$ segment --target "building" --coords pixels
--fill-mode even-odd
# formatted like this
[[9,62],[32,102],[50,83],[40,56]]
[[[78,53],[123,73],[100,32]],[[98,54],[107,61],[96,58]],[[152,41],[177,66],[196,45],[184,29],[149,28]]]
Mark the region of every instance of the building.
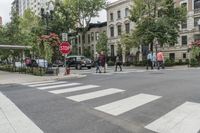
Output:
[[47,4],[51,1],[55,2],[54,1],[56,0],[14,0],[14,2],[12,4],[12,9],[16,10],[18,12],[19,16],[23,16],[25,10],[27,9],[31,9],[36,15],[40,15],[41,13],[41,9],[44,8],[45,10],[46,11],[47,11],[49,4]]
[[3,25],[2,18],[0,15],[0,26],[2,26]]
[[19,0],[14,0],[12,3],[12,10],[11,8],[12,12],[17,12],[15,13],[19,14]]
[[200,40],[200,27],[199,29],[200,23],[200,0],[175,0],[176,4],[176,6],[182,6],[186,7],[187,11],[187,20],[184,22],[182,24],[180,28],[180,36],[178,39],[178,44],[171,48],[166,48],[164,49],[167,54],[168,52],[168,57],[172,59],[176,59],[176,60],[180,59],[184,59],[189,58],[189,53],[187,53],[188,46],[194,41],[196,40]]
[[98,22],[100,23],[93,23],[89,24],[89,26],[87,32],[84,34],[81,33],[81,29],[79,29],[79,32],[69,34],[69,40],[71,43],[73,47],[73,53],[76,54],[80,55],[84,55],[87,50],[90,54],[91,52],[91,57],[94,57],[96,52],[96,46],[99,39],[99,35],[102,33],[103,33],[107,34],[106,29],[107,31],[107,22],[101,22],[103,23]]
[[[129,11],[131,7],[132,1],[133,0],[118,0],[118,1],[108,4],[106,9],[107,11],[107,30],[108,42],[108,46],[110,50],[110,56],[113,57],[117,55],[118,53],[118,47],[120,43],[120,38],[122,34],[129,34],[134,28],[134,23],[129,20],[130,13]],[[132,49],[134,50],[131,50],[133,54],[136,54],[137,50],[136,49]],[[125,62],[125,53],[121,53],[123,54],[123,62]]]

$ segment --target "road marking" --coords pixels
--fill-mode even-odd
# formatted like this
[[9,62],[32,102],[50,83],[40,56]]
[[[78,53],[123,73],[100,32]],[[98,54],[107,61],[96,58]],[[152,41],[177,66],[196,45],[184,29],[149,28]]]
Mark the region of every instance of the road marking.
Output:
[[74,88],[63,89],[51,91],[48,92],[55,94],[59,94],[72,92],[84,90],[95,88],[100,87],[96,85],[84,85],[86,86],[72,87]]
[[87,93],[79,95],[78,95],[67,97],[66,98],[71,100],[79,102],[88,100],[97,98],[113,94],[119,93],[125,91],[125,90],[118,89],[112,88],[108,89],[99,91],[91,92],[92,93]]
[[200,129],[200,104],[198,103],[187,102],[183,104],[165,115],[157,120],[151,123],[144,128],[160,133],[198,133],[198,132]]
[[[2,111],[6,118],[6,122],[7,121],[4,126],[2,125],[0,126],[0,130],[2,133],[6,133],[7,132],[12,133],[12,129],[13,129],[15,133],[44,133],[38,126],[34,124],[34,122],[25,115],[16,105],[0,92],[0,111]],[[0,123],[1,123],[3,119],[0,119]],[[8,130],[9,128],[9,132]]]
[[134,96],[124,99],[117,101],[104,105],[97,107],[95,107],[95,109],[112,115],[115,116],[117,116],[131,110],[148,103],[158,99],[162,97],[161,96],[157,96],[145,94],[139,94],[135,96]]
[[51,86],[39,87],[36,89],[42,90],[51,89],[63,87],[67,87],[72,86],[81,85],[81,83],[71,83],[69,84],[70,83],[66,84],[56,85]]
[[59,84],[68,83],[65,81],[61,81],[59,82],[54,82],[50,83],[52,82],[48,83],[44,83],[31,85],[27,85],[30,87],[38,87],[50,85],[55,85]]
[[20,83],[23,85],[31,85],[35,84],[46,83],[55,82],[55,80],[50,80],[52,81],[46,81],[34,82],[24,83]]

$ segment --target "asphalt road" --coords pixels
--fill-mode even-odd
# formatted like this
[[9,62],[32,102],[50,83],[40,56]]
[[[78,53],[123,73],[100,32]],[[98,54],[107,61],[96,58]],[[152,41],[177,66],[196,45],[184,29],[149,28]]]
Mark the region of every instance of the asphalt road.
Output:
[[176,133],[197,133],[200,129],[200,101],[200,89],[199,85],[200,79],[200,70],[161,70],[159,71],[151,71],[124,73],[102,74],[92,74],[88,73],[86,78],[70,80],[66,81],[69,86],[58,86],[56,87],[54,83],[47,83],[31,85],[16,84],[2,85],[0,87],[0,91],[4,94],[18,106],[22,112],[26,114],[32,121],[46,133],[151,133],[158,132],[167,133],[171,132]]

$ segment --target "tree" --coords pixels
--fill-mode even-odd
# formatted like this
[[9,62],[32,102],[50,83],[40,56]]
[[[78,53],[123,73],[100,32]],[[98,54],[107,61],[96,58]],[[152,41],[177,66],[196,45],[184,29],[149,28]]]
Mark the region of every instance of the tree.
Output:
[[107,55],[108,53],[108,47],[107,46],[108,38],[106,34],[107,33],[100,33],[98,43],[97,41],[96,48],[97,52],[101,53],[99,52],[104,51]]
[[132,20],[136,25],[132,35],[133,42],[135,42],[136,43],[132,44],[137,46],[142,43],[142,44],[147,45],[151,44],[151,50],[153,50],[153,43],[156,38],[161,45],[168,44],[173,44],[177,43],[177,38],[179,35],[179,26],[185,19],[186,21],[186,12],[185,8],[177,7],[176,8],[175,4],[173,0],[133,0],[133,5],[131,11],[130,10],[131,14],[130,20]]
[[104,9],[106,4],[106,0],[65,0],[65,6],[69,8],[70,13],[74,18],[74,19],[79,26],[79,28],[86,29],[83,31],[87,31],[87,29],[90,23],[92,18],[98,16],[98,12],[103,9]]

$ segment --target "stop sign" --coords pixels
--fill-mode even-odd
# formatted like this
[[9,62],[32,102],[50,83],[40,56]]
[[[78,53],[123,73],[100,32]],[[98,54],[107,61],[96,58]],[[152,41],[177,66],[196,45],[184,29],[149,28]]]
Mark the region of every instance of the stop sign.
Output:
[[71,51],[71,44],[68,42],[62,42],[60,45],[60,52],[63,54],[69,54]]

